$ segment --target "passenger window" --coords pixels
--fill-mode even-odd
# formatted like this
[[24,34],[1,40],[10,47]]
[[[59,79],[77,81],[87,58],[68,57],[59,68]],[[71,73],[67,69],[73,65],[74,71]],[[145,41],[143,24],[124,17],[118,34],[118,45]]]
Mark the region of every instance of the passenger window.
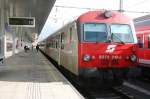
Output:
[[61,49],[64,49],[64,33],[62,33],[61,36]]
[[49,45],[48,43],[47,47],[51,47],[51,42],[49,42]]
[[0,55],[2,52],[2,37],[0,40]]
[[57,39],[56,41],[56,49],[57,47]]
[[53,38],[53,48],[55,48],[55,40]]
[[58,48],[58,36],[56,36],[56,48]]
[[52,48],[54,48],[54,41],[52,39]]
[[138,38],[138,42],[139,48],[143,48],[144,46],[143,45],[143,41],[142,37],[138,37],[137,40]]
[[69,42],[73,41],[72,40],[72,26],[70,29],[70,38]]
[[50,44],[51,43],[46,43],[46,48],[48,48]]
[[58,35],[58,45],[57,45],[59,49],[60,47],[60,43],[61,39],[60,41],[60,35]]
[[54,38],[55,39],[54,42],[54,48],[56,48],[56,39]]
[[55,48],[57,48],[57,39],[55,37]]
[[150,33],[148,36],[148,48],[150,48]]

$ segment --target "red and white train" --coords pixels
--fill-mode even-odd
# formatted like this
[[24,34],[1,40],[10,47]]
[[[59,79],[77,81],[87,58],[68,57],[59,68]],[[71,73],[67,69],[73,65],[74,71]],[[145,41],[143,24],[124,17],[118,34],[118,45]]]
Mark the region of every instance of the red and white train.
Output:
[[115,11],[112,11],[100,10],[98,11],[90,11],[81,15],[75,20],[66,25],[56,32],[48,37],[46,40],[46,44],[45,53],[58,63],[58,65],[64,68],[72,74],[79,80],[93,80],[95,79],[101,81],[106,80],[110,81],[110,80],[120,84],[122,83],[123,76],[128,70],[128,69],[133,67],[137,65],[137,57],[136,53],[137,41],[136,35],[133,22],[131,19],[119,12]]
[[146,76],[148,76],[149,75],[150,77],[150,15],[145,15],[147,16],[144,16],[134,19],[134,22],[136,30],[138,42],[139,46],[138,49],[139,65],[142,70],[142,74]]

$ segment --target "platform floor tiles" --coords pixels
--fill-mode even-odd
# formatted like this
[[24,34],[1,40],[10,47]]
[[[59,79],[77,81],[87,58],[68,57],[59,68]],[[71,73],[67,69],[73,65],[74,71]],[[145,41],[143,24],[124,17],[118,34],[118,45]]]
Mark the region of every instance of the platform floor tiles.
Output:
[[5,61],[4,65],[0,65],[0,99],[83,99],[83,98],[78,92],[57,70],[39,51],[38,53],[34,50],[35,51],[30,51],[26,53],[24,52],[22,52],[11,57],[5,60]]

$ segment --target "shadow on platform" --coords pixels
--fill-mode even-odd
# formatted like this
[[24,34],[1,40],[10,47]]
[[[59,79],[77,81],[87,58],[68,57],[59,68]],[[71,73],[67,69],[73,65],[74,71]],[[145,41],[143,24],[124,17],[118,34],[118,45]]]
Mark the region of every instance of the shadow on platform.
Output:
[[28,51],[27,53],[23,52],[21,52],[5,60],[6,62],[6,64],[4,68],[0,70],[0,81],[20,82],[40,82],[44,83],[49,82],[65,82],[64,79],[64,78],[50,62],[39,52],[38,53],[34,50],[32,51]]

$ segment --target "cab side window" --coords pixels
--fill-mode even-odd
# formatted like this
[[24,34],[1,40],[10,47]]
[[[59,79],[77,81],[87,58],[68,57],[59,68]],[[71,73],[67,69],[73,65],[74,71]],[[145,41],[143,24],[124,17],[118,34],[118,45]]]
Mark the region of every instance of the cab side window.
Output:
[[150,50],[150,33],[148,36],[148,47]]
[[139,48],[143,48],[144,46],[142,37],[138,37],[137,40],[138,38],[138,42]]

